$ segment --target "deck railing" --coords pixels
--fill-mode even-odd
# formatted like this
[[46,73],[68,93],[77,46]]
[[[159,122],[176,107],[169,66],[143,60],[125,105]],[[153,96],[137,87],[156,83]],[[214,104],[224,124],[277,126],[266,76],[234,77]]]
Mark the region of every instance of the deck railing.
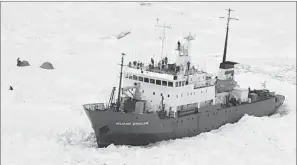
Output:
[[84,109],[88,110],[97,111],[101,111],[106,109],[105,105],[103,104],[105,103],[90,103],[92,104],[87,104],[83,105]]

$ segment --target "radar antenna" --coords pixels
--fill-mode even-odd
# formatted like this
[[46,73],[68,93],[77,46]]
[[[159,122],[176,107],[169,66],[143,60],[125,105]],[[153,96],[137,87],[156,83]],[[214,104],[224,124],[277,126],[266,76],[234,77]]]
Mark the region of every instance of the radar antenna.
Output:
[[171,29],[171,26],[165,24],[167,23],[164,23],[164,25],[158,25],[159,20],[157,17],[157,25],[156,23],[155,27],[163,28],[163,36],[159,37],[159,38],[162,42],[162,46],[161,57],[162,60],[163,56],[164,43],[166,39],[166,28],[169,29]]
[[266,89],[266,81],[262,82],[264,83],[261,83],[263,87],[263,89]]
[[[231,11],[235,11],[233,10],[229,8],[230,9],[224,9],[228,11],[227,23],[226,34],[224,49],[223,59],[222,63],[224,63],[226,61],[227,47],[228,36],[229,30],[229,21],[232,20],[240,20],[236,18],[231,18],[230,15]],[[225,17],[218,17],[221,18],[227,18]]]
[[188,53],[190,46],[190,41],[195,40],[196,35],[192,35],[191,32],[186,36],[184,38],[187,42],[187,48],[185,53],[186,53],[187,56],[188,54]]
[[122,56],[121,63],[121,67],[120,78],[118,92],[117,107],[117,109],[115,110],[119,111],[120,105],[120,100],[121,96],[120,98],[121,90],[122,76],[122,70],[124,65],[123,64],[124,60],[124,56],[127,54],[123,53],[121,54]]

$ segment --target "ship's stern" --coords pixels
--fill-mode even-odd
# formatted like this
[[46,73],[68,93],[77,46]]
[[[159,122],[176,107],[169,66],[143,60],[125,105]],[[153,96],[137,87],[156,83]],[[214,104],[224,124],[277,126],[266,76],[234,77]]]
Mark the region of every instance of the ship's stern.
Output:
[[275,98],[276,106],[274,107],[278,108],[283,104],[285,100],[285,96],[281,95],[276,95]]

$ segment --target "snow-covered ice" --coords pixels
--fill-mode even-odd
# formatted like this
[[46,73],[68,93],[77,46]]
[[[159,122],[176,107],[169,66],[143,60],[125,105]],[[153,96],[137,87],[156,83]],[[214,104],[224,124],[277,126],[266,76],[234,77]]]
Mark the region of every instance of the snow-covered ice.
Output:
[[[10,165],[54,165],[66,164],[107,165],[141,165],[161,164],[240,165],[292,165],[296,163],[296,16],[296,3],[261,3],[206,3],[202,2],[180,3],[152,3],[146,6],[139,3],[118,2],[108,3],[78,3],[26,3],[2,3],[1,8],[1,152],[1,164]],[[172,29],[168,30],[166,52],[173,48],[178,38],[191,32],[197,35],[191,46],[192,60],[210,72],[215,73],[221,60],[225,31],[225,21],[216,18],[227,15],[224,9],[229,7],[235,9],[232,15],[241,19],[231,23],[230,39],[227,59],[240,62],[236,71],[236,78],[242,87],[261,88],[261,82],[265,81],[268,89],[287,96],[285,102],[277,114],[270,117],[260,117],[244,116],[238,123],[225,125],[218,129],[195,137],[163,142],[144,147],[116,146],[112,145],[104,149],[97,148],[92,128],[82,108],[82,104],[96,102],[107,101],[112,88],[116,85],[119,73],[120,53],[126,52],[125,61],[137,60],[148,61],[153,56],[158,57],[161,51],[161,43],[158,37],[162,31],[155,28],[156,18],[171,25]],[[130,28],[132,33],[120,40],[110,37]],[[22,68],[16,67],[17,57],[30,62],[31,66]],[[38,67],[47,60],[54,65],[55,70],[45,70]],[[8,90],[9,85],[13,86],[13,91]],[[169,60],[174,58],[168,53]]]

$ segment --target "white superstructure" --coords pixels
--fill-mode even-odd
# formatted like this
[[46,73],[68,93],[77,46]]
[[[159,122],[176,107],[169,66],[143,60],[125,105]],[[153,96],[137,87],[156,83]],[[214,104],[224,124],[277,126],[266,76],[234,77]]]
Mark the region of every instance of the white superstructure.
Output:
[[[205,72],[196,70],[191,64],[191,59],[188,53],[189,43],[192,39],[190,35],[186,37],[185,36],[186,42],[182,43],[179,42],[176,50],[177,56],[176,64],[167,64],[168,59],[164,59],[156,64],[154,62],[148,66],[144,66],[141,64],[135,64],[130,63],[129,66],[124,69],[123,78],[123,87],[130,86],[139,86],[140,90],[141,99],[147,101],[146,108],[149,111],[159,111],[163,95],[163,102],[165,111],[176,111],[184,109],[194,106],[198,108],[202,106],[215,104],[215,84],[216,79],[212,78]],[[126,95],[130,93],[130,96],[135,95],[136,88],[129,91],[124,93]]]

